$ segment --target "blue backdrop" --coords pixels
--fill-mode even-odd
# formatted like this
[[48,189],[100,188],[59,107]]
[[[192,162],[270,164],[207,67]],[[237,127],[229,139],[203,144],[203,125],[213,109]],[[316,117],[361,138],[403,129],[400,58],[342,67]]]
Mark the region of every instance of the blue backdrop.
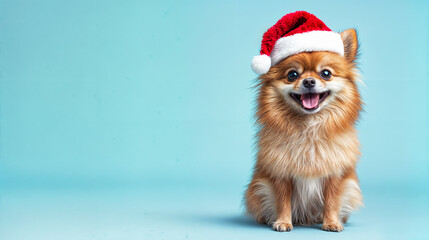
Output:
[[[361,233],[369,216],[385,223],[391,216],[373,212],[385,204],[391,204],[384,213],[404,209],[399,221],[411,230],[401,233],[423,237],[423,225],[429,223],[427,206],[429,174],[429,2],[421,1],[150,1],[18,1],[0,0],[0,160],[1,210],[4,239],[15,239],[19,236],[59,237],[49,226],[61,218],[57,211],[45,213],[54,206],[65,211],[62,215],[75,216],[76,222],[58,222],[62,233],[79,229],[82,206],[97,210],[93,220],[100,224],[82,231],[82,235],[68,235],[83,239],[124,236],[108,230],[122,225],[116,222],[109,227],[100,219],[115,216],[95,206],[105,206],[108,210],[123,205],[139,207],[141,215],[132,223],[143,228],[128,227],[127,237],[144,236],[148,239],[201,238],[205,232],[215,231],[220,235],[226,226],[237,224],[236,236],[259,237],[275,234],[268,229],[252,225],[239,215],[241,195],[249,179],[253,162],[253,107],[255,74],[250,69],[250,59],[258,53],[262,34],[284,14],[298,10],[305,10],[315,14],[334,30],[339,31],[354,27],[358,30],[361,47],[359,66],[364,84],[359,87],[366,105],[358,126],[363,154],[358,169],[367,205],[349,226]],[[173,209],[191,209],[202,204],[197,218],[204,218],[204,209],[238,213],[222,222],[222,218],[202,226],[191,220],[182,227],[162,228],[162,222],[169,221],[171,227],[187,217],[160,216],[160,206]],[[125,189],[142,193],[128,205],[130,198],[122,198],[115,201],[101,193],[88,200],[88,190]],[[388,232],[398,227],[392,221],[388,228],[372,228],[373,237],[392,239]],[[37,226],[32,225],[30,215],[38,201],[42,210],[33,213],[42,222]],[[298,229],[293,234],[323,234],[315,229]],[[405,210],[402,203],[408,199],[413,210]],[[179,207],[170,201],[182,199]],[[408,226],[404,221],[418,221]],[[74,204],[67,202],[74,198],[78,203]],[[78,209],[68,211],[70,204]]]

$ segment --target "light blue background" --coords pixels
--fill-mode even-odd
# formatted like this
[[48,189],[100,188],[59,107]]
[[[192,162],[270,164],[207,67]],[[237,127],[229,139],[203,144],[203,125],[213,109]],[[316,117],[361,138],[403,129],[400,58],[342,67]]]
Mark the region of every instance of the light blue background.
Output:
[[[0,239],[250,239],[295,237],[378,239],[429,239],[429,66],[429,1],[106,1],[0,1]],[[358,126],[363,153],[358,169],[367,206],[356,213],[342,234],[326,233],[313,228],[297,227],[292,233],[276,233],[267,228],[256,225],[241,215],[241,197],[250,176],[253,163],[253,107],[255,75],[250,69],[250,59],[258,53],[262,34],[284,14],[298,10],[305,10],[315,14],[336,32],[356,26],[361,44],[360,70],[365,84],[359,87],[366,105]]]

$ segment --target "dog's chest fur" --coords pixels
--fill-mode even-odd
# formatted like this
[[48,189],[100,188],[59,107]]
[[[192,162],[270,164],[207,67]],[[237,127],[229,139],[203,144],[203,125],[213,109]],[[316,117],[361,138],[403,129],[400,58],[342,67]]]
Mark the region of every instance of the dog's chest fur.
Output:
[[323,126],[325,119],[321,118],[315,118],[311,121],[307,122],[307,127],[302,131],[296,131],[292,134],[285,134],[274,131],[261,130],[259,146],[259,152],[260,166],[273,176],[278,178],[289,177],[309,178],[320,177],[325,177],[331,175],[341,175],[343,170],[353,165],[357,159],[359,151],[358,148],[359,144],[357,140],[356,131],[352,129],[333,137],[328,137],[320,130]]
[[322,221],[323,214],[322,210],[324,205],[323,202],[324,196],[323,192],[324,186],[324,182],[323,178],[295,178],[293,182],[294,187],[292,195],[292,200],[291,204],[292,208],[292,222],[300,224],[305,224],[318,223]]

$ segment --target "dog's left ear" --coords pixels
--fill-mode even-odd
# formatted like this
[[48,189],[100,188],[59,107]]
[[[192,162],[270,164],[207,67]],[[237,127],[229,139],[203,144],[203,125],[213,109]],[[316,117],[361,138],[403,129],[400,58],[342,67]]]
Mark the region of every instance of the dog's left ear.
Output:
[[344,56],[348,61],[353,62],[355,61],[357,56],[358,50],[358,43],[356,30],[352,28],[344,31],[340,34],[344,45]]

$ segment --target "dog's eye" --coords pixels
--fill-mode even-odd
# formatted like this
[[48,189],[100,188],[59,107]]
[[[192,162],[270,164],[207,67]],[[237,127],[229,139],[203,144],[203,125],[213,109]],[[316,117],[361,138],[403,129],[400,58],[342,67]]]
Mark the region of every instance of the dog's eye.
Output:
[[321,77],[326,80],[330,79],[332,75],[330,71],[325,69],[326,70],[322,70],[320,74]]
[[297,71],[293,70],[292,69],[289,73],[288,71],[287,78],[288,76],[288,81],[291,82],[295,81],[298,77],[299,75]]

